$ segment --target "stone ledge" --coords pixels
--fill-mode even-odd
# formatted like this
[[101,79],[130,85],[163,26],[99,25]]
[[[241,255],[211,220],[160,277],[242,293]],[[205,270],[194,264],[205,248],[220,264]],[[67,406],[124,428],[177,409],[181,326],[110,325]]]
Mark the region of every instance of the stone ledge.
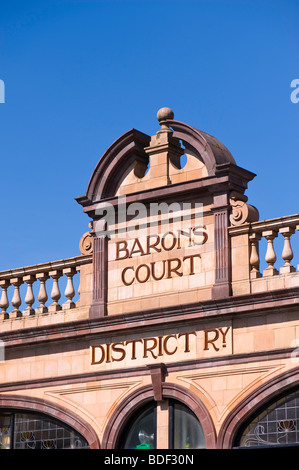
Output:
[[[144,328],[146,321],[147,331],[155,330],[158,326],[173,327],[183,322],[189,325],[204,323],[217,317],[219,321],[223,319],[236,319],[242,316],[261,315],[275,310],[280,315],[294,310],[298,311],[299,303],[299,288],[293,288],[274,291],[257,293],[254,297],[250,295],[243,295],[216,300],[212,300],[201,303],[197,302],[182,306],[175,306],[162,309],[155,309],[119,315],[106,316],[99,318],[87,319],[89,312],[89,307],[78,308],[77,313],[73,313],[76,309],[64,313],[64,320],[69,320],[60,323],[54,322],[44,325],[33,325],[29,323],[32,319],[28,317],[25,321],[25,326],[15,320],[2,322],[11,326],[1,333],[1,338],[5,343],[6,347],[17,347],[35,343],[51,341],[58,341],[75,338],[79,340],[88,335],[106,336],[108,334],[122,334],[127,331],[134,332]],[[14,324],[20,324],[20,328],[11,329]],[[55,318],[56,314],[51,318]]]

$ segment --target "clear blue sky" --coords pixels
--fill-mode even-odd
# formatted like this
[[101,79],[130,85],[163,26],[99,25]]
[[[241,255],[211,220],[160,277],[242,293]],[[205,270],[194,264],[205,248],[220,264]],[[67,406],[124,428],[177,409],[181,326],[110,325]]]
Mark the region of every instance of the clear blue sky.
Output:
[[160,107],[171,106],[177,120],[186,122],[215,136],[228,147],[239,165],[257,174],[247,191],[250,203],[258,207],[261,219],[299,213],[298,195],[299,143],[299,105],[291,102],[291,81],[299,77],[298,45],[299,41],[299,2],[295,0],[241,0],[237,1],[213,0],[100,1],[58,0],[0,0],[0,78],[5,84],[5,103],[0,104],[1,191],[0,270],[70,257],[79,254],[78,244],[82,234],[88,230],[88,218],[73,198],[84,194],[91,174],[100,156],[115,139],[132,127],[151,135],[159,129],[156,114]]

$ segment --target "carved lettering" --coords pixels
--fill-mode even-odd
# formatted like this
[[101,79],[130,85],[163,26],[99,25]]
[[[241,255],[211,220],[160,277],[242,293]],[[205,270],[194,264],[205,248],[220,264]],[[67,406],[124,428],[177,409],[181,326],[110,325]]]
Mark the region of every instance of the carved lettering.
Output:
[[[121,362],[125,359],[134,360],[141,358],[151,360],[156,360],[162,356],[172,356],[180,351],[186,354],[191,352],[196,353],[197,344],[197,340],[191,341],[192,336],[197,338],[197,331],[193,331],[176,334],[170,334],[165,336],[161,336],[135,339],[124,341],[112,342],[104,344],[91,345],[91,365],[99,365],[105,363]],[[204,330],[203,349],[205,351],[209,350],[219,352],[221,348],[226,348],[228,335],[231,327],[229,326],[224,328],[216,328]]]
[[134,268],[130,266],[131,267],[128,267],[124,268],[121,274],[122,281],[124,285],[128,286],[132,284],[134,281],[134,275],[128,282],[126,275],[126,274],[128,270],[133,270],[134,272]]
[[[143,283],[147,281],[149,279],[150,275],[150,267],[146,264],[142,264],[138,266],[136,270],[136,279],[139,283]],[[143,271],[143,275],[142,272],[140,273],[141,269]]]
[[171,351],[170,352],[167,345],[170,338],[176,338],[176,335],[168,335],[170,336],[166,336],[166,338],[164,340],[163,347],[164,345],[164,350],[166,353],[166,354],[170,355],[174,354],[177,350],[177,346],[175,346],[175,348]]
[[183,336],[185,336],[185,347],[184,352],[190,352],[190,347],[189,336],[191,335],[195,335],[196,337],[196,332],[189,332],[187,333],[180,333],[178,336],[179,338]]
[[151,275],[154,280],[162,280],[165,275],[165,268],[166,260],[164,260],[162,261],[163,265],[163,269],[162,274],[158,277],[156,274],[156,270],[155,268],[157,264],[156,262],[149,263],[151,264]]
[[[152,248],[157,252],[161,252],[161,248],[159,248],[156,246],[160,244],[160,237],[157,235],[154,236],[148,236],[147,237],[147,248],[146,253],[147,255],[151,253],[151,248]],[[154,237],[156,241],[152,242],[151,243],[151,239]]]
[[186,256],[183,258],[183,262],[184,261],[188,259],[190,260],[190,266],[189,275],[191,275],[195,274],[194,269],[194,258],[198,257],[199,259],[200,257],[199,253],[194,255]]
[[[91,350],[92,352],[92,357],[91,364],[101,364],[105,359],[105,351],[103,346],[101,345],[95,345],[97,346],[92,346]],[[100,350],[101,354],[100,359],[96,360],[95,356],[98,349]]]
[[231,327],[227,327],[225,331],[225,332],[221,329],[223,328],[219,328],[220,333],[221,333],[223,338],[222,339],[222,344],[223,342],[222,346],[225,347],[226,347],[226,336],[230,328]]
[[[183,276],[183,272],[180,272],[179,269],[181,268],[182,262],[179,258],[175,258],[173,259],[168,259],[167,262],[167,278],[169,279],[173,277],[170,273],[174,273],[178,276]],[[176,263],[174,267],[172,265],[173,262]]]
[[[187,275],[191,275],[195,274],[194,259],[197,258],[201,258],[200,254],[195,254],[193,255],[186,256],[182,259],[178,258],[174,258],[166,260],[153,262],[149,264],[141,264],[136,267],[132,266],[128,266],[123,269],[121,273],[121,278],[124,285],[129,286],[135,281],[139,283],[145,283],[151,278],[157,281],[164,278],[169,279],[177,276],[182,278],[183,274],[183,264],[186,260],[186,264],[189,269],[186,273]],[[159,263],[162,263],[162,272],[160,275],[156,275],[159,268]]]
[[143,250],[142,246],[138,238],[137,237],[134,241],[133,245],[130,252],[130,258],[131,258],[133,254],[139,254],[137,255],[141,256],[145,254]]
[[[219,351],[219,350],[214,343],[218,339],[219,335],[219,333],[218,329],[210,329],[204,331],[204,350],[208,350],[209,348],[209,344],[211,344],[215,350],[215,351]],[[211,332],[213,335],[213,337],[209,339],[209,336]]]
[[[147,358],[148,357],[147,353],[150,352],[153,358],[156,359],[157,357],[153,352],[153,348],[154,350],[157,346],[157,339],[155,338],[146,338],[142,341],[144,341],[144,351],[143,358]],[[152,342],[154,344],[152,344],[150,348],[150,346],[148,346],[148,342]]]
[[120,353],[121,354],[118,358],[113,355],[112,358],[112,362],[117,361],[117,362],[121,361],[125,358],[126,354],[124,348],[118,347],[119,345],[124,346],[124,343],[122,342],[118,342],[120,343],[113,343],[111,348],[112,352]]
[[231,327],[227,327],[224,331],[222,328],[209,329],[204,331],[204,350],[209,350],[211,346],[215,351],[219,351],[221,346],[222,348],[226,347],[226,338],[227,334]]
[[177,235],[171,231],[165,233],[161,236],[157,235],[148,235],[146,238],[145,246],[142,246],[142,241],[138,238],[130,240],[116,241],[116,260],[120,260],[134,257],[134,255],[141,256],[148,255],[155,252],[169,251],[182,248],[182,241],[183,237],[187,238],[189,247],[196,245],[202,245],[208,241],[208,235],[205,227],[191,227],[188,232],[179,229]]
[[[164,251],[171,251],[175,246],[177,242],[177,239],[174,233],[173,232],[169,232],[165,234],[164,234],[161,240],[161,245]],[[166,238],[169,235],[171,235],[172,239],[172,244],[169,246],[167,245]]]
[[[116,242],[116,260],[120,260],[125,259],[129,257],[128,243],[124,240],[125,241]],[[124,256],[120,256],[120,252],[125,252],[125,254]]]
[[134,360],[136,359],[136,343],[142,343],[142,340],[140,339],[136,339],[138,340],[132,340],[126,341],[125,345],[132,344],[132,352],[131,359]]
[[[188,231],[184,230],[178,230],[178,235],[171,231],[165,233],[161,236],[157,235],[150,235],[146,237],[145,247],[143,246],[141,240],[137,238],[127,241],[128,240],[117,241],[115,245],[116,249],[116,261],[139,257],[153,253],[159,253],[162,251],[168,252],[173,250],[182,248],[182,239],[188,239],[188,247],[205,244],[209,238],[205,227],[200,226],[198,227],[191,227]],[[144,283],[151,279],[158,281],[175,277],[182,277],[184,274],[189,275],[195,275],[195,264],[194,260],[202,256],[198,253],[180,258],[174,258],[157,261],[153,261],[148,264],[143,262],[137,266],[126,266],[121,272],[121,278],[122,282],[125,286],[129,286],[135,282],[140,283]],[[186,273],[184,267],[190,268]]]

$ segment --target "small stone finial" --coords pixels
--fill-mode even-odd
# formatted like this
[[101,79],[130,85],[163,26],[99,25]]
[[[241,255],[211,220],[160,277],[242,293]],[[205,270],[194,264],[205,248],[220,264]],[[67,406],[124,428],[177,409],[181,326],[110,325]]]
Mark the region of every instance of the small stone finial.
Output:
[[168,107],[164,107],[160,109],[159,110],[157,114],[157,118],[161,126],[161,128],[160,132],[163,131],[167,131],[169,132],[170,130],[167,124],[168,119],[169,120],[173,120],[174,119],[174,115],[173,111],[169,108]]
[[172,120],[174,119],[174,115],[173,111],[169,108],[168,107],[164,107],[160,109],[159,110],[157,114],[157,118],[160,123],[162,122],[160,121]]

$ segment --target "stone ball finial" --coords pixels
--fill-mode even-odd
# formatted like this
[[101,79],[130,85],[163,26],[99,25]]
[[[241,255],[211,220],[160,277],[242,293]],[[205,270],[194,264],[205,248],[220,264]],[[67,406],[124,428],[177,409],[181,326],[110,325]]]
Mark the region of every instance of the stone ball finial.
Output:
[[172,120],[174,119],[174,115],[173,111],[169,108],[168,107],[164,107],[160,109],[159,110],[157,114],[157,118],[160,123],[167,120]]

